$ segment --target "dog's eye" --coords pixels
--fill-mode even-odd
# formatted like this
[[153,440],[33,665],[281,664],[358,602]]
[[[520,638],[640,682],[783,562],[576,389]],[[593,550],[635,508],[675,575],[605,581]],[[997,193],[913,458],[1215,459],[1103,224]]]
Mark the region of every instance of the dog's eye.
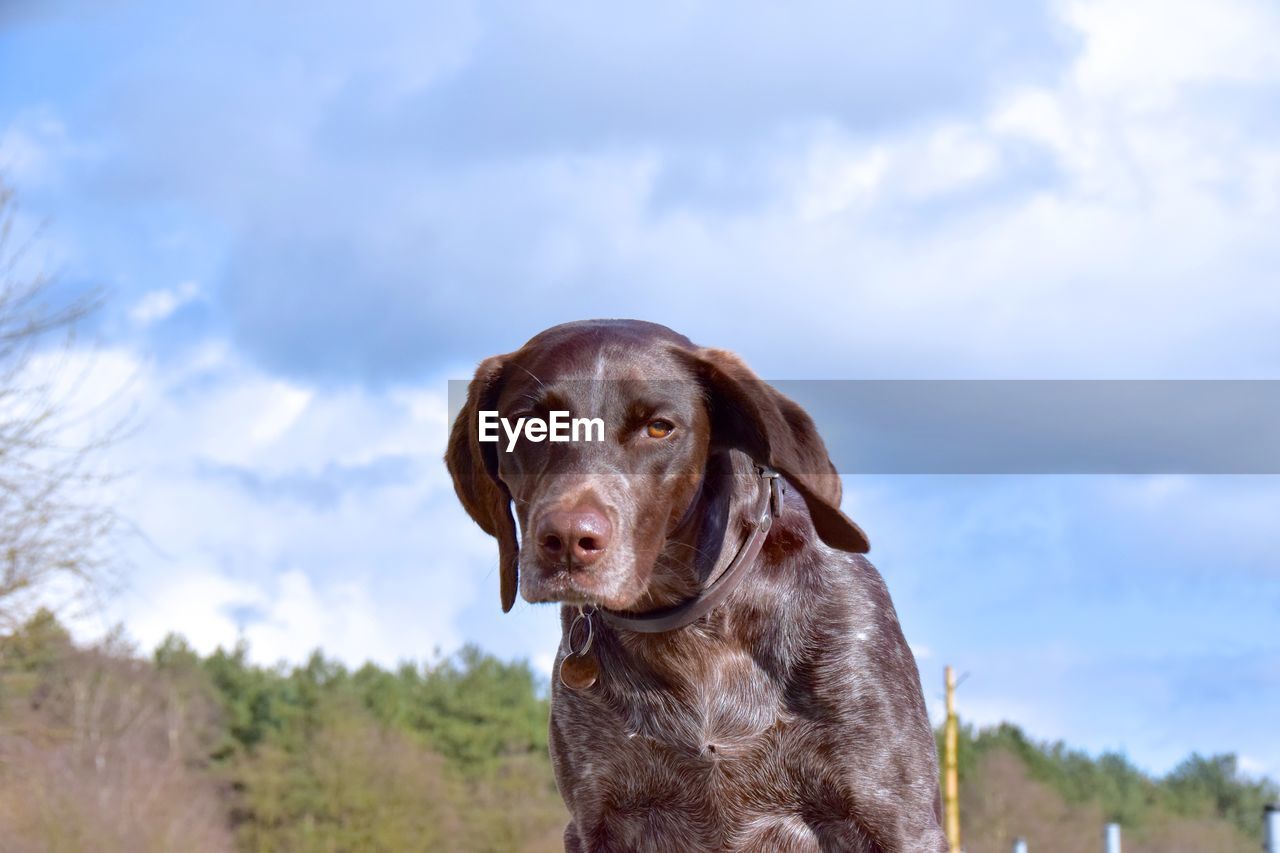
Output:
[[675,428],[671,422],[661,419],[657,419],[648,423],[646,430],[647,435],[652,438],[659,439],[664,438],[671,434]]

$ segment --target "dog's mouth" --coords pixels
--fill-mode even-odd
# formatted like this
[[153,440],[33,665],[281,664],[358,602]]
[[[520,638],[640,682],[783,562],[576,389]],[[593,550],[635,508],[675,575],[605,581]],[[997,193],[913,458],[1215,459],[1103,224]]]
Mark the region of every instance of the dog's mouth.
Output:
[[626,573],[617,569],[596,566],[589,569],[569,564],[534,561],[521,574],[521,595],[531,603],[559,603],[584,606],[596,606],[621,610],[627,609],[637,598],[626,579]]
[[584,605],[598,604],[590,590],[586,589],[576,580],[572,571],[565,567],[560,567],[549,570],[537,570],[537,577],[526,580],[522,585],[522,595],[532,603],[554,602]]

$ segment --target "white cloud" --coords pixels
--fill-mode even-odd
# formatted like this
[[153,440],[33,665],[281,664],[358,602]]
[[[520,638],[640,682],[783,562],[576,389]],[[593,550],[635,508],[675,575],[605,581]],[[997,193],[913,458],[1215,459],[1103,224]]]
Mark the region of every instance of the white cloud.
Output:
[[396,651],[387,644],[396,638],[385,630],[366,589],[356,582],[335,582],[323,590],[317,590],[308,575],[298,570],[289,570],[277,577],[273,593],[264,603],[265,614],[246,630],[245,635],[256,655],[262,659],[301,660],[313,649],[324,648],[327,653],[352,662],[368,657],[388,664],[396,658]]
[[1238,767],[1246,775],[1255,777],[1264,776],[1268,776],[1274,779],[1280,775],[1280,768],[1270,766],[1264,761],[1245,754],[1238,755]]
[[271,396],[250,430],[250,438],[257,444],[269,444],[282,436],[298,421],[313,398],[313,392],[307,389],[298,388],[281,381],[271,383]]
[[[258,372],[216,346],[197,348],[164,364],[142,359],[128,349],[74,350],[43,355],[32,363],[32,379],[55,377],[55,397],[65,401],[77,442],[131,411],[133,429],[98,458],[102,468],[123,473],[107,496],[145,538],[123,540],[131,560],[123,592],[98,616],[74,621],[81,634],[94,634],[120,618],[145,650],[171,631],[182,633],[202,652],[246,638],[256,661],[299,660],[317,646],[354,665],[371,658],[385,664],[457,648],[466,636],[459,618],[480,597],[497,602],[492,541],[464,519],[443,469],[447,403],[431,386],[395,388],[381,394],[353,389],[305,389]],[[342,472],[374,466],[366,480],[342,480]]]
[[127,627],[131,635],[146,649],[154,648],[171,632],[181,633],[198,651],[207,654],[219,646],[230,647],[243,627],[234,616],[233,609],[261,605],[263,592],[247,582],[231,580],[208,567],[189,565],[148,589],[133,589],[127,597],[138,599],[139,603],[131,608]]
[[[708,215],[699,228],[652,229],[645,247],[661,260],[660,280],[687,278],[702,258],[723,257],[694,278],[735,281],[749,305],[758,289],[771,294],[785,280],[790,306],[824,306],[792,318],[786,306],[770,309],[772,328],[804,325],[808,342],[831,349],[846,375],[1138,377],[1268,375],[1277,367],[1268,329],[1280,303],[1266,271],[1280,262],[1272,234],[1280,229],[1280,136],[1253,130],[1249,104],[1223,105],[1199,87],[1213,83],[1280,83],[1280,14],[1255,2],[1075,3],[1063,8],[1085,45],[1076,63],[1055,86],[1016,87],[983,112],[885,137],[826,127],[815,134],[792,178],[792,202],[717,228]],[[737,313],[721,331],[700,307],[697,323],[730,341]]]
[[48,184],[60,178],[63,158],[75,153],[76,149],[70,142],[65,125],[57,115],[47,108],[25,110],[17,115],[7,127],[0,127],[0,172],[7,180],[17,184],[36,186]]
[[130,317],[137,326],[148,326],[168,318],[178,309],[200,296],[201,292],[198,282],[186,281],[173,288],[150,291],[137,301],[128,313]]
[[1086,36],[1085,51],[1073,74],[1081,88],[1108,96],[1122,96],[1142,106],[1160,107],[1177,97],[1177,89],[1189,83],[1218,82],[1260,82],[1280,76],[1280,54],[1273,48],[1280,38],[1280,15],[1273,4],[1251,0],[1079,0],[1065,4],[1065,17]]
[[371,586],[358,580],[318,582],[302,570],[292,569],[275,576],[242,581],[200,566],[187,566],[145,590],[135,587],[124,597],[128,630],[144,650],[154,648],[170,632],[179,633],[204,655],[218,647],[231,648],[240,638],[248,642],[252,659],[265,663],[302,661],[316,648],[353,666],[370,659],[389,666],[404,658],[429,657],[434,648],[455,649],[460,641],[457,631],[442,623],[426,631],[388,621],[385,608],[371,597]]

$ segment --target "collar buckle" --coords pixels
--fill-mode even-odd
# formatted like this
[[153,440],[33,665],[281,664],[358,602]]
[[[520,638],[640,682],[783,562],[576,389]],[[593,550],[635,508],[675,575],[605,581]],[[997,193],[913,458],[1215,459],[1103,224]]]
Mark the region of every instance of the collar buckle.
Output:
[[757,466],[761,478],[769,481],[770,499],[768,511],[774,517],[781,516],[784,506],[784,496],[785,492],[784,481],[779,472],[766,466]]

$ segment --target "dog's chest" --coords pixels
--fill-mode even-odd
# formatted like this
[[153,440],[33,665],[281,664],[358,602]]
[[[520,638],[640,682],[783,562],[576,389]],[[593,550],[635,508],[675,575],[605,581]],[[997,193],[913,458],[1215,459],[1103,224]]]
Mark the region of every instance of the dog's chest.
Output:
[[607,699],[622,723],[622,733],[629,741],[640,737],[682,754],[696,755],[713,764],[731,759],[745,759],[768,742],[768,734],[787,718],[783,689],[744,650],[720,647],[711,649],[661,680],[641,679],[618,687]]
[[680,849],[715,849],[735,838],[734,848],[779,833],[799,840],[807,830],[798,815],[831,812],[830,796],[843,784],[837,779],[824,780],[805,757],[826,751],[823,731],[789,711],[784,688],[759,667],[747,653],[722,650],[698,663],[696,670],[659,684],[642,679],[621,685],[602,683],[597,693],[574,694],[561,689],[553,711],[553,753],[571,790],[562,790],[576,820],[628,836],[651,838],[696,827],[710,835]]

